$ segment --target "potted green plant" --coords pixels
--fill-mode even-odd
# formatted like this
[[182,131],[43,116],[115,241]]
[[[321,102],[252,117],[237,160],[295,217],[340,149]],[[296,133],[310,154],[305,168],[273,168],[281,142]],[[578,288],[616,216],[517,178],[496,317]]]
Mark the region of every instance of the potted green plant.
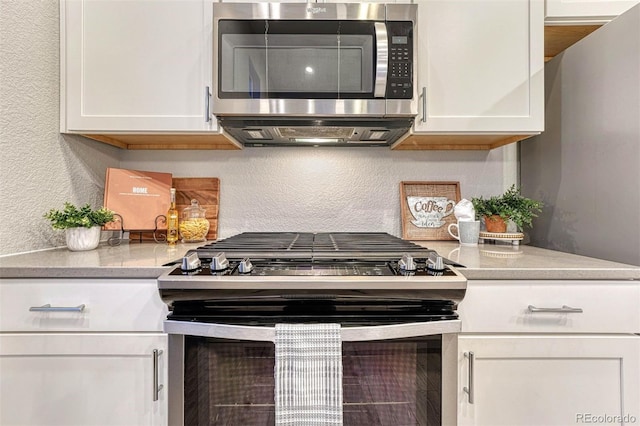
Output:
[[493,196],[485,199],[482,196],[471,200],[475,210],[477,219],[484,218],[486,228],[488,232],[505,233],[507,226],[507,221],[512,221],[521,232],[525,226],[531,227],[533,218],[542,211],[543,203],[526,197],[522,196],[519,189],[513,184],[505,193],[500,196]]
[[79,208],[65,201],[63,210],[53,209],[43,215],[45,218],[50,220],[51,224],[54,229],[65,229],[67,247],[73,251],[94,250],[98,246],[100,239],[100,231],[102,226],[114,220],[114,212],[104,207],[94,210],[88,203]]

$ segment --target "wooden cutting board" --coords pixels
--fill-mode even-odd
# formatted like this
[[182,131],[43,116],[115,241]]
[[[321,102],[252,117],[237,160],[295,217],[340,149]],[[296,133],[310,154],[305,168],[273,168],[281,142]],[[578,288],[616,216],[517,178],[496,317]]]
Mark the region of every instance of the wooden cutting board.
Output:
[[201,207],[206,209],[205,216],[210,224],[209,230],[207,234],[207,240],[216,240],[218,231],[219,198],[220,186],[219,178],[209,177],[187,178],[173,177],[173,187],[176,188],[176,206],[181,216],[183,210],[191,205],[191,200],[196,199]]

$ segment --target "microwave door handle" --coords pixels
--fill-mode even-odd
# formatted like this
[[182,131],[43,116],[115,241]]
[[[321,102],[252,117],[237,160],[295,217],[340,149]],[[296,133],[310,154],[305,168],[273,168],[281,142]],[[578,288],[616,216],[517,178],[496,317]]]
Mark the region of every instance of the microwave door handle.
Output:
[[[371,326],[357,327],[341,327],[342,342],[348,342],[386,340],[444,334],[459,333],[461,329],[461,320],[451,320]],[[275,326],[249,326],[229,324],[207,323],[167,320],[164,324],[164,331],[169,334],[185,335],[225,339],[251,341],[275,341]]]
[[388,37],[386,24],[381,22],[376,22],[374,25],[376,41],[376,66],[375,73],[374,96],[376,98],[383,98],[385,95],[387,83],[388,65],[389,54]]

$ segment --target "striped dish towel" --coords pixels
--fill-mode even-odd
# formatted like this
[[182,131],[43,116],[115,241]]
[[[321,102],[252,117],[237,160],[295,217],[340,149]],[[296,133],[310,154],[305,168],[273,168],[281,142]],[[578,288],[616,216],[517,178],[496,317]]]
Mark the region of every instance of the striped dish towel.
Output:
[[343,399],[342,384],[342,348],[340,324],[275,324],[275,426],[306,426],[343,425],[342,403]]

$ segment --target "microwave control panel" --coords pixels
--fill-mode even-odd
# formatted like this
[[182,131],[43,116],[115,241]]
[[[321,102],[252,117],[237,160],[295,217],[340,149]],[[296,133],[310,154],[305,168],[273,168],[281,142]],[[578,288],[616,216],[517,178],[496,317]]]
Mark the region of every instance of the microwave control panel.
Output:
[[408,21],[397,22],[391,21],[386,23],[388,36],[389,55],[386,94],[386,99],[411,99],[413,96],[413,23]]

